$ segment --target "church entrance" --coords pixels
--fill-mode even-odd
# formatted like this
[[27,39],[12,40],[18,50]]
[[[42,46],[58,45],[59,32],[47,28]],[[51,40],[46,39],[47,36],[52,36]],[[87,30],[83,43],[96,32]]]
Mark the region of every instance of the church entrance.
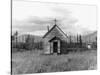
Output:
[[53,38],[49,40],[50,44],[50,53],[60,53],[60,39],[57,37],[53,37]]
[[58,42],[56,41],[54,42],[53,43],[53,51],[54,53],[58,53]]

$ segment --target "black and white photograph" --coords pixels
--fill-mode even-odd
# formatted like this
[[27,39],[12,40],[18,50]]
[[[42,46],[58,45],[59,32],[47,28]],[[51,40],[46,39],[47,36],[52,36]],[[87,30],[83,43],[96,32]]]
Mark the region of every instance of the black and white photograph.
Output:
[[29,0],[12,0],[12,11],[11,15],[12,20],[11,29],[11,73],[12,75],[25,74],[45,73],[62,72],[82,71],[89,70],[97,70],[97,7],[96,5],[80,4],[62,3],[50,2],[41,2]]

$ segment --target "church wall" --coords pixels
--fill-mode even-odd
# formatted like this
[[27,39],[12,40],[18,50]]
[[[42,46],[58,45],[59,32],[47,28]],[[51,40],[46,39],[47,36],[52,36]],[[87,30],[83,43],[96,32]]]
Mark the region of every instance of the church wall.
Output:
[[44,48],[44,54],[50,54],[50,43],[48,42],[48,38],[45,38],[44,40],[43,38],[44,44],[43,43]]
[[50,40],[56,36],[57,37],[62,40],[60,44],[59,42],[59,48],[58,48],[60,51],[60,53],[64,53],[66,51],[66,47],[67,47],[65,42],[68,42],[68,38],[56,27],[54,29],[47,34],[45,38],[43,38],[44,42],[44,52],[48,54],[53,53],[53,43],[50,43],[49,40]]

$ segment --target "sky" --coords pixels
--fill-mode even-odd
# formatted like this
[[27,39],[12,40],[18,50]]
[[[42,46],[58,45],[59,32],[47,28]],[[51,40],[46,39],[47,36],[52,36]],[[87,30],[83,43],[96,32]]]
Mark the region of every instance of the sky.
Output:
[[35,2],[30,0],[31,1],[25,0],[13,0],[12,7],[12,33],[15,33],[15,31],[18,31],[20,35],[21,34],[30,34],[39,36],[43,36],[47,31],[47,26],[49,26],[49,28],[52,28],[54,24],[54,20],[56,19],[57,20],[57,24],[65,33],[71,35],[69,34],[77,35],[75,34],[80,34],[84,35],[97,30],[97,14],[96,10],[97,12],[96,6],[92,5],[85,5],[69,4],[52,3]]

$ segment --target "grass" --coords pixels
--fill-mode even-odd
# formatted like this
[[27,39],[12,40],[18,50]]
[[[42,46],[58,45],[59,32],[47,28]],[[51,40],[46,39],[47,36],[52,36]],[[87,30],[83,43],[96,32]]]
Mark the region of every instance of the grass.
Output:
[[22,74],[37,73],[52,72],[56,72],[71,71],[86,70],[92,70],[96,69],[97,63],[97,54],[95,50],[89,50],[91,51],[79,52],[71,53],[64,55],[40,55],[41,52],[33,51],[28,51],[20,52],[12,53],[12,74]]

